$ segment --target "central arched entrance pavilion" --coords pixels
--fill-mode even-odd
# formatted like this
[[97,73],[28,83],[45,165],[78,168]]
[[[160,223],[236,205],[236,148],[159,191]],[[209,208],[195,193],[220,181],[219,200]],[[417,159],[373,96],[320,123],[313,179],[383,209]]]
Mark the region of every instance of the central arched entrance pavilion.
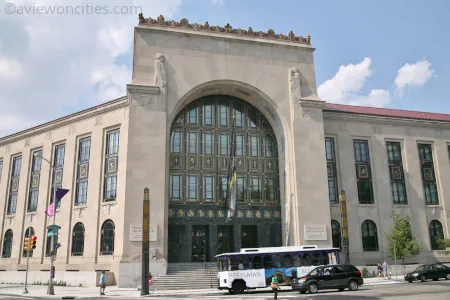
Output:
[[[234,97],[221,95],[214,95],[201,98],[189,104],[179,112],[171,126],[170,144],[169,207],[168,216],[169,220],[168,235],[168,258],[170,263],[213,261],[216,254],[237,251],[241,248],[277,246],[282,245],[281,215],[279,181],[279,169],[277,143],[273,130],[266,118],[253,106],[244,101]],[[231,222],[225,223],[228,200],[227,194],[231,130],[235,130],[236,137],[237,193],[237,202],[235,218]],[[234,127],[231,117],[235,116]]]

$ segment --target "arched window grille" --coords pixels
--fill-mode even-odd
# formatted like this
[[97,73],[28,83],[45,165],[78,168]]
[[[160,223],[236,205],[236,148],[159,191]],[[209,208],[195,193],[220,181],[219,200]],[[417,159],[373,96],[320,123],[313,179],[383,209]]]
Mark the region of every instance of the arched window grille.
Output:
[[2,258],[9,258],[11,257],[11,253],[13,240],[13,234],[12,230],[7,230],[4,237],[2,254]]
[[377,232],[377,228],[374,222],[370,220],[367,220],[362,223],[361,230],[362,235],[363,251],[378,251],[378,243]]
[[74,227],[72,237],[72,248],[71,255],[74,256],[83,256],[84,251],[84,247],[85,229],[83,224],[81,223],[77,223]]
[[113,221],[109,220],[107,220],[103,223],[101,231],[101,250],[100,254],[103,255],[112,255],[114,251],[114,231],[115,229]]

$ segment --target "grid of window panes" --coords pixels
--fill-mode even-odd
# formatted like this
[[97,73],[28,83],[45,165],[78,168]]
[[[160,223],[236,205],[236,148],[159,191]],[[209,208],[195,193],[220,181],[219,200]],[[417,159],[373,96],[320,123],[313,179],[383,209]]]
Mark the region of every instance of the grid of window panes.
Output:
[[88,183],[89,160],[90,156],[90,152],[91,138],[87,137],[79,140],[78,159],[77,181],[76,190],[76,194],[75,205],[85,205],[87,201]]
[[433,158],[432,151],[432,144],[418,144],[419,157],[420,159],[423,184],[424,194],[426,205],[439,205],[439,196],[438,196],[436,180],[435,175]]
[[117,185],[117,179],[119,142],[119,130],[115,129],[107,132],[106,137],[105,173],[104,192],[104,201],[112,201],[116,199]]
[[[54,188],[59,189],[57,188],[62,188],[63,172],[64,168],[65,148],[65,144],[55,145],[53,161],[54,167],[54,168],[52,176],[52,180],[51,197],[50,203],[53,203],[54,193]],[[60,207],[61,203],[59,201],[56,206]]]
[[37,210],[39,190],[40,176],[41,167],[42,163],[42,150],[37,150],[32,152],[32,163],[29,182],[29,191],[27,208],[27,212],[34,212]]
[[329,197],[330,203],[335,204],[339,202],[338,193],[337,181],[336,166],[335,147],[334,138],[326,137],[325,140],[326,159],[327,165],[328,181]]
[[393,201],[394,204],[407,204],[407,195],[405,185],[405,181],[403,167],[401,147],[401,142],[386,142],[389,168],[391,185]]
[[367,140],[353,140],[354,148],[354,152],[356,169],[357,183],[359,203],[362,204],[374,204],[373,189],[371,175],[370,160],[368,142]]
[[236,181],[237,193],[237,201],[243,203],[279,203],[278,170],[278,159],[276,139],[268,122],[262,114],[252,106],[236,98],[221,96],[213,96],[198,100],[181,111],[171,126],[170,147],[171,163],[169,196],[171,201],[180,203],[189,202],[209,203],[227,200],[228,180],[228,163],[230,156],[231,137],[233,128],[235,133],[237,177]]
[[19,182],[20,176],[21,160],[21,156],[17,156],[13,158],[11,172],[10,184],[8,201],[7,214],[9,215],[14,214],[16,213],[16,209],[18,193]]
[[7,230],[4,236],[2,254],[2,258],[9,258],[11,257],[11,253],[13,241],[13,233],[11,229]]

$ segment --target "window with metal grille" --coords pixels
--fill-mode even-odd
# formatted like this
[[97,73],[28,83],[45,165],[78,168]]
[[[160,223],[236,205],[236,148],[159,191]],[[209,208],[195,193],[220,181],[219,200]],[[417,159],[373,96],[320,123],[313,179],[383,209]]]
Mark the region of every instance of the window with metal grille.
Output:
[[18,192],[20,176],[21,160],[21,156],[15,156],[17,157],[13,157],[12,162],[11,174],[10,183],[10,187],[8,200],[7,215],[11,215],[16,213],[16,209]]
[[9,258],[11,257],[11,253],[13,240],[13,233],[11,229],[7,230],[4,237],[2,253],[2,258]]
[[89,164],[90,152],[91,138],[87,137],[79,140],[78,159],[77,181],[76,188],[76,192],[75,205],[86,205],[87,201],[88,184]]
[[341,230],[339,222],[335,220],[332,220],[331,222],[332,234],[332,240],[333,248],[341,248]]
[[437,220],[432,220],[430,223],[429,227],[429,231],[431,243],[431,246],[432,250],[445,250],[439,245],[438,241],[441,239],[444,239],[444,236],[442,224]]
[[371,176],[370,157],[369,153],[368,140],[353,140],[354,147],[354,151],[358,192],[359,204],[373,204],[374,202],[372,181]]
[[419,157],[420,159],[423,185],[424,195],[426,205],[439,205],[439,196],[437,191],[437,187],[434,168],[434,164],[432,150],[432,144],[418,144]]
[[339,202],[338,196],[337,177],[336,163],[334,138],[326,137],[325,140],[326,159],[327,163],[328,186],[330,203],[335,204]]
[[101,231],[101,255],[112,255],[114,252],[114,233],[115,229],[114,224],[111,220],[107,220],[103,223]]
[[378,251],[378,245],[377,228],[374,222],[370,220],[367,220],[362,223],[361,229],[362,237],[363,251]]
[[[54,199],[54,188],[59,189],[57,188],[62,188],[63,173],[64,167],[65,149],[65,145],[63,144],[59,144],[54,147],[54,151],[53,164],[54,167],[52,177],[52,182],[50,199],[50,203],[53,203]],[[58,206],[58,208],[61,204],[59,201]]]
[[119,129],[107,131],[106,145],[105,166],[105,172],[104,195],[104,201],[112,201],[116,200],[117,192],[117,182],[118,162],[119,140]]
[[37,210],[39,191],[40,178],[40,174],[42,162],[42,150],[36,150],[32,152],[32,163],[29,182],[29,191],[27,207],[27,212],[34,212]]
[[84,250],[85,229],[83,224],[81,223],[77,223],[74,227],[72,237],[72,248],[71,255],[74,256],[83,256]]
[[399,205],[403,205],[407,204],[407,195],[405,185],[405,181],[403,167],[401,147],[401,142],[386,142],[390,177],[391,187],[392,191],[393,203]]
[[[24,238],[30,238],[35,235],[34,228],[32,227],[28,227],[26,231],[25,232]],[[27,257],[27,252],[29,251],[23,250],[23,255],[21,256],[26,257]],[[31,258],[33,255],[33,250],[31,250],[29,252]]]

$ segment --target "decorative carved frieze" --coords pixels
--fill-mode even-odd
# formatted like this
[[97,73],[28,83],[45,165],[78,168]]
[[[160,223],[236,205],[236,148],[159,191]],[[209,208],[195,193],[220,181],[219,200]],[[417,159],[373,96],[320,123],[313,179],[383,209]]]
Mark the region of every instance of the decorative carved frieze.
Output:
[[194,31],[199,31],[226,34],[234,34],[236,35],[275,40],[279,40],[309,45],[311,45],[311,37],[308,33],[305,37],[295,35],[293,31],[290,31],[288,35],[280,34],[276,34],[274,30],[270,28],[267,32],[255,31],[250,27],[246,30],[240,29],[234,29],[228,22],[224,27],[218,26],[210,26],[208,22],[203,25],[197,23],[189,24],[189,21],[185,18],[181,19],[180,22],[174,21],[166,21],[164,16],[160,15],[157,19],[145,18],[141,12],[139,15],[139,25],[144,26],[149,26],[174,27],[190,29]]

